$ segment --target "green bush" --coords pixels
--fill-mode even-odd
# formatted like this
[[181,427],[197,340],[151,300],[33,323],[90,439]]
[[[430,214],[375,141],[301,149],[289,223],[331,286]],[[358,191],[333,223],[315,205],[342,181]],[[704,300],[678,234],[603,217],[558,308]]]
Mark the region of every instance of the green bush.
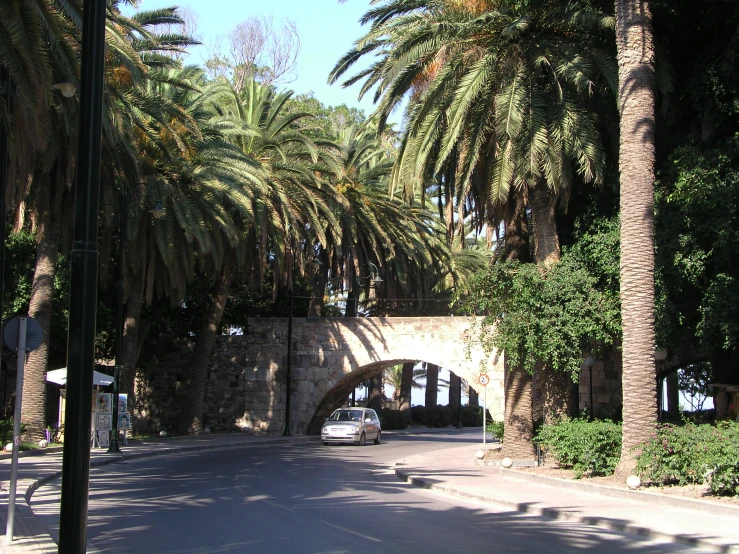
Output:
[[739,495],[739,424],[728,422],[720,422],[715,425],[689,423],[681,426],[667,424],[657,425],[657,436],[644,445],[638,459],[636,470],[645,482],[661,485],[668,484],[700,484],[708,482],[713,493],[719,495]]
[[598,420],[590,421],[583,419],[571,419],[552,425],[542,425],[535,437],[535,441],[540,442],[546,451],[552,455],[561,467],[574,469],[578,479],[584,474],[591,476],[605,476],[613,473],[619,460],[621,447],[621,425],[608,420]]
[[[7,419],[0,419],[0,450],[7,444],[13,441],[13,418],[9,418]],[[26,426],[22,424],[21,427],[21,434],[25,432]]]
[[[471,406],[467,405],[462,407],[462,423],[464,427],[482,427],[482,407],[476,406]],[[491,421],[489,410],[486,416],[487,422]]]
[[398,410],[382,409],[379,414],[382,430],[398,430],[405,429],[407,426],[403,413]]
[[504,421],[495,421],[491,419],[487,421],[487,432],[491,434],[495,437],[502,441],[504,436]]
[[456,422],[457,414],[452,412],[447,406],[435,406],[429,407],[419,406],[411,407],[411,416],[414,423],[431,427],[441,428],[449,426]]

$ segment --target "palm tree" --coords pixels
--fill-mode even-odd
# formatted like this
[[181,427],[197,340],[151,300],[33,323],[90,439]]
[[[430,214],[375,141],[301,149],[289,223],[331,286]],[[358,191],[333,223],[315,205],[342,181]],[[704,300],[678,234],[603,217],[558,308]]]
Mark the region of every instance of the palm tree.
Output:
[[616,0],[616,29],[619,75],[620,145],[619,149],[621,250],[620,289],[622,308],[623,348],[623,435],[620,468],[625,473],[634,465],[634,447],[652,437],[657,416],[654,309],[654,232],[653,225],[654,203],[655,124],[654,101],[654,48],[649,0]]
[[[49,123],[45,139],[35,154],[31,147],[18,149],[18,167],[34,167],[29,189],[21,189],[15,197],[19,207],[17,226],[23,226],[29,219],[39,242],[32,295],[28,313],[40,321],[44,330],[44,340],[41,346],[29,356],[24,383],[28,404],[24,414],[29,436],[34,439],[42,437],[45,424],[45,373],[47,364],[51,303],[57,256],[65,230],[71,226],[70,218],[73,210],[64,208],[72,201],[70,193],[75,157],[77,100],[52,97],[49,115],[36,117]],[[137,131],[152,132],[147,120],[155,109],[167,122],[182,121],[181,112],[175,107],[142,95],[141,88],[150,76],[152,67],[161,68],[176,63],[171,58],[150,52],[154,50],[161,52],[179,48],[188,42],[187,38],[174,35],[161,37],[154,32],[159,24],[181,21],[172,9],[144,13],[132,19],[121,16],[115,1],[108,7],[106,40],[108,44],[104,105],[102,159],[101,172],[104,196],[109,195],[119,177],[130,182],[137,182],[137,161],[131,138]],[[78,5],[73,3],[55,11],[37,11],[46,41],[40,59],[46,56],[51,60],[50,74],[58,81],[61,75],[75,81],[78,62],[80,35]]]
[[286,107],[292,92],[276,93],[273,88],[251,81],[238,93],[223,84],[216,90],[206,91],[200,103],[207,104],[213,115],[212,120],[241,154],[259,164],[261,170],[250,179],[241,183],[245,210],[239,227],[240,241],[233,247],[228,249],[193,352],[188,379],[185,420],[187,429],[196,434],[203,432],[202,406],[210,357],[230,292],[238,273],[247,277],[253,285],[261,288],[269,261],[274,275],[274,292],[282,284],[291,288],[294,268],[306,265],[299,258],[308,228],[324,241],[318,214],[330,217],[323,198],[330,189],[317,175],[324,152],[300,130],[298,122],[311,116],[305,113],[287,112]]
[[[450,238],[456,224],[463,235],[464,204],[472,204],[479,219],[492,228],[498,227],[495,218],[515,210],[521,219],[524,213],[514,207],[528,202],[533,214],[536,260],[545,267],[559,259],[559,245],[554,218],[556,202],[565,202],[578,172],[584,181],[601,182],[604,163],[599,114],[607,112],[608,90],[616,75],[609,50],[609,32],[614,20],[581,1],[562,5],[544,0],[531,2],[452,2],[443,0],[407,1],[385,3],[365,14],[364,21],[373,23],[371,29],[335,67],[330,80],[337,80],[358,58],[377,51],[381,60],[345,83],[365,80],[362,94],[376,86],[375,97],[380,126],[405,95],[411,94],[404,136],[392,180],[411,199],[431,176],[438,182],[440,212],[444,187],[443,213]],[[521,405],[522,413],[514,416],[518,424],[507,427],[522,432],[521,441],[507,440],[506,449],[520,442],[531,454],[529,380],[510,374],[509,385],[515,389],[505,407],[510,411]],[[455,223],[453,202],[459,211]]]

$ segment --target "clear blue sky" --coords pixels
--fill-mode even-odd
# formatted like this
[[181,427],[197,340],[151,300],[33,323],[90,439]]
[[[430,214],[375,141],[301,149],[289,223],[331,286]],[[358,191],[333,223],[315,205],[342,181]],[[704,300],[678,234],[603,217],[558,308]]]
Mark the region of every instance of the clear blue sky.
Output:
[[[285,18],[289,18],[297,24],[301,40],[301,52],[298,61],[298,80],[284,86],[298,93],[313,91],[317,99],[327,105],[346,104],[351,107],[360,107],[368,116],[373,110],[371,98],[367,97],[360,103],[357,99],[359,85],[344,90],[339,84],[328,86],[327,81],[328,74],[338,60],[366,30],[358,21],[362,14],[368,9],[370,0],[349,0],[341,4],[336,0],[275,0],[269,1],[236,0],[141,0],[139,7],[142,11],[175,5],[187,8],[198,15],[198,32],[204,43],[220,35],[227,35],[232,28],[249,16],[260,15],[271,15],[276,25]],[[204,47],[195,47],[187,63],[201,63],[206,55]]]

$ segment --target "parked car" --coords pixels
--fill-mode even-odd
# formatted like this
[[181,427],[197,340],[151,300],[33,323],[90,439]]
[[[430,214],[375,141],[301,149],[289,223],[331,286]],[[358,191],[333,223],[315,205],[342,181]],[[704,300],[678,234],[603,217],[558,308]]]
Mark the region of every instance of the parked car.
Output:
[[332,443],[351,443],[361,446],[368,440],[373,440],[375,444],[380,444],[381,438],[381,425],[377,413],[372,409],[357,407],[343,408],[335,410],[330,417],[326,419],[321,430],[321,438],[324,445]]

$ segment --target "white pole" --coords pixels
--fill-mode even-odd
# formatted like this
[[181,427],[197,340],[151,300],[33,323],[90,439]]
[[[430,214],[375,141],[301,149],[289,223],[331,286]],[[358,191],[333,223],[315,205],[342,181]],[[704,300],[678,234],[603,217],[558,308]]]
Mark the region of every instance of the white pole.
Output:
[[487,388],[488,387],[484,386],[483,413],[483,444],[485,447],[486,443],[486,413],[487,409],[486,400],[486,394]]
[[13,540],[13,533],[15,509],[15,503],[17,479],[17,469],[19,452],[20,434],[22,411],[23,377],[26,351],[27,317],[21,317],[19,323],[19,333],[17,353],[16,396],[14,414],[13,443],[8,508],[6,531],[6,541],[9,545]]

